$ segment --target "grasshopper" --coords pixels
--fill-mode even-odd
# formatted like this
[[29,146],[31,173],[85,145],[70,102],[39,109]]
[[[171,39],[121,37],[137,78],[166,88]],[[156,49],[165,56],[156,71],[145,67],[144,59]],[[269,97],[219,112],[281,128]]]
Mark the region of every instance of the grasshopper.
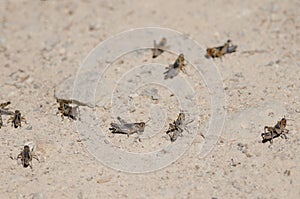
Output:
[[13,127],[14,126],[16,128],[21,127],[21,122],[25,122],[26,125],[27,122],[24,116],[22,116],[20,111],[19,110],[15,110],[15,112],[13,116],[8,119],[7,123],[10,123],[11,121]]
[[145,124],[146,124],[145,122],[133,123],[128,123],[119,117],[116,118],[119,120],[120,124],[115,123],[111,123],[111,128],[108,129],[112,131],[112,133],[128,134],[127,135],[128,138],[129,136],[130,135],[136,133],[140,135],[141,134],[144,132]]
[[227,54],[231,53],[236,52],[237,46],[238,45],[232,45],[232,44],[231,40],[229,40],[222,46],[210,48],[207,48],[207,55],[206,53],[205,57],[208,58],[212,57],[213,59],[217,57],[221,58],[223,56],[226,54]]
[[277,122],[277,123],[274,127],[266,126],[264,128],[264,133],[261,134],[262,138],[263,138],[262,142],[264,143],[268,141],[272,144],[273,143],[273,139],[280,136],[285,137],[283,138],[287,139],[287,135],[289,131],[290,130],[286,129],[287,120],[284,118],[281,119],[281,120]]
[[165,48],[166,48],[167,39],[163,37],[159,43],[157,44],[155,40],[154,41],[154,48],[152,50],[153,55],[152,57],[153,59],[157,57],[163,53]]
[[22,164],[25,168],[29,166],[32,170],[32,160],[33,158],[37,160],[38,161],[39,161],[38,157],[34,154],[33,153],[33,147],[31,150],[30,147],[27,145],[25,145],[23,149],[17,157],[17,161],[19,159],[21,159]]
[[173,123],[169,123],[169,128],[166,133],[168,135],[169,135],[171,142],[175,142],[179,136],[182,137],[182,134],[184,130],[188,131],[187,129],[187,125],[192,122],[193,122],[193,120],[188,122],[186,121],[185,114],[180,112],[177,118]]
[[185,73],[186,73],[184,66],[185,68],[185,59],[183,54],[180,54],[174,63],[175,64],[171,64],[165,69],[169,69],[163,74],[165,74],[165,78],[163,79],[167,79],[169,78],[171,79],[179,74],[180,70]]

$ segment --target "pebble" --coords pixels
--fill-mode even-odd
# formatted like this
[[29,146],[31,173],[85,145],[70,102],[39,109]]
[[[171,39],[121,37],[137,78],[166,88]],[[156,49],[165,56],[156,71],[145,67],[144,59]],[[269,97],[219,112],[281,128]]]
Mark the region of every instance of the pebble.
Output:
[[160,98],[159,94],[158,93],[158,89],[154,88],[150,88],[152,89],[145,89],[142,93],[143,96],[145,96],[149,97],[153,100],[159,100]]
[[30,125],[26,127],[26,130],[32,130],[32,125]]
[[28,195],[28,197],[25,198],[32,199],[43,199],[44,197],[42,193],[31,193],[32,194]]
[[237,147],[238,145],[238,150],[242,151],[242,153],[247,153],[247,150],[248,146],[247,145],[242,143],[238,143]]
[[77,196],[78,199],[83,199],[83,193],[81,192],[79,192]]

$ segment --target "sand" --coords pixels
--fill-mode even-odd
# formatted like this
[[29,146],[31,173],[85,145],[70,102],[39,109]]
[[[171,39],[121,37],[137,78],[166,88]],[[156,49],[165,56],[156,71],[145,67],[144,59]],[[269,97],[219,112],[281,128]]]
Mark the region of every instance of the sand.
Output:
[[[0,198],[229,198],[300,198],[300,144],[299,125],[300,67],[299,63],[300,30],[299,1],[237,1],[233,0],[225,1],[97,1],[91,0],[69,1],[11,1],[0,1],[0,18],[1,102],[11,101],[10,110],[19,109],[28,122],[16,129],[7,124],[0,129],[1,142],[0,189]],[[58,105],[54,97],[54,89],[63,95],[63,87],[78,77],[79,66],[85,63],[85,58],[100,43],[124,31],[145,27],[161,27],[179,31],[188,42],[190,37],[203,48],[194,66],[191,60],[186,67],[187,75],[181,72],[171,80],[163,80],[164,66],[173,63],[178,56],[173,44],[178,41],[167,38],[171,52],[165,52],[156,59],[152,59],[151,50],[138,50],[114,60],[104,59],[96,65],[97,70],[107,63],[112,64],[106,71],[95,92],[95,107],[80,106],[81,121],[73,121],[56,114]],[[214,90],[208,90],[210,82],[204,81],[209,76],[198,74],[195,65],[207,69],[216,68],[218,72],[214,77],[221,82],[226,99],[224,109],[224,127],[221,120],[215,125],[211,124],[214,108],[222,102],[213,105]],[[139,141],[136,134],[131,136],[111,134],[108,129],[119,114],[129,121],[149,121]],[[276,138],[272,146],[268,143],[262,144],[260,135],[265,125],[272,126],[285,115],[287,119],[288,139]],[[165,133],[169,123],[176,119],[179,111],[184,111],[189,118],[194,120],[181,137],[172,144]],[[40,162],[33,160],[33,169],[23,167],[10,157],[16,157],[26,142],[34,142]],[[238,46],[237,52],[214,60],[204,58],[204,48],[221,45],[230,39]],[[203,156],[199,156],[199,147],[216,142]],[[185,80],[191,86],[175,91],[171,89],[174,84],[179,88]],[[210,128],[221,129],[215,136],[208,133]],[[152,47],[154,38],[150,35],[145,41]],[[161,84],[154,85],[146,81],[156,78]],[[187,104],[180,105],[180,99],[184,99]],[[64,91],[70,95],[72,87]],[[131,89],[131,85],[138,86],[137,90]],[[150,84],[141,87],[139,82]],[[122,88],[132,91],[126,94]],[[9,116],[3,116],[5,123]],[[92,79],[98,76],[87,75]],[[113,156],[115,151],[120,156]],[[189,54],[185,54],[188,62]]]

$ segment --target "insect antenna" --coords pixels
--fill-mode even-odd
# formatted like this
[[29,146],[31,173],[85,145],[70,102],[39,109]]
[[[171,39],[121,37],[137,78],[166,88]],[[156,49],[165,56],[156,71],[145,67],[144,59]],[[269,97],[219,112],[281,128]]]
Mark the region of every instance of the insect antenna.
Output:
[[145,122],[146,126],[150,126],[148,124],[150,120],[151,122],[151,118],[150,118]]
[[146,124],[152,119],[150,118],[144,123]]
[[296,120],[288,117],[287,118],[284,114],[283,118],[289,120],[294,121]]

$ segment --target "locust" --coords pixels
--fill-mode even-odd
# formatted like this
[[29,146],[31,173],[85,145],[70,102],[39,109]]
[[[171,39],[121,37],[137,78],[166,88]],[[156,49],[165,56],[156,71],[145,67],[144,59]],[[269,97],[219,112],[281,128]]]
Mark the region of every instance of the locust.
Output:
[[184,130],[188,131],[187,129],[187,125],[192,122],[194,121],[192,120],[188,122],[186,121],[185,114],[180,112],[176,120],[173,121],[173,123],[169,123],[169,127],[167,131],[166,132],[167,135],[169,135],[171,142],[175,142],[179,136],[182,137],[182,134]]
[[153,59],[157,57],[163,53],[166,47],[167,41],[167,40],[164,36],[158,44],[157,44],[155,40],[154,41],[154,48],[152,50],[153,55],[152,56]]
[[213,59],[217,57],[218,58],[220,58],[226,54],[230,54],[231,53],[236,52],[237,46],[238,45],[233,45],[231,40],[227,40],[227,41],[224,45],[216,47],[211,48],[207,48],[207,55],[206,53],[205,57],[208,58],[212,57]]
[[179,74],[180,71],[184,72],[185,73],[186,73],[185,68],[186,64],[185,63],[185,59],[183,54],[181,53],[173,64],[170,64],[169,67],[165,68],[168,70],[164,73],[165,75],[164,79],[169,79],[169,78],[171,79]]
[[113,123],[109,124],[112,126],[108,129],[113,133],[127,134],[127,138],[128,136],[133,134],[136,133],[139,135],[143,133],[144,132],[145,124],[146,124],[145,122],[129,123],[128,123],[124,120],[119,117],[117,117],[119,124],[117,123]]
[[32,160],[33,158],[37,160],[38,162],[39,160],[39,158],[33,153],[33,149],[34,148],[30,149],[29,145],[24,145],[24,148],[23,149],[17,157],[17,161],[19,159],[21,159],[22,166],[25,168],[29,166],[32,170]]
[[273,141],[273,139],[280,136],[286,139],[287,139],[287,135],[289,131],[290,130],[286,129],[287,121],[285,118],[282,118],[279,122],[278,120],[274,127],[266,126],[264,128],[264,133],[261,134],[263,140],[261,141],[264,143],[269,141],[272,145]]
[[75,120],[80,120],[80,117],[79,106],[87,106],[91,108],[92,106],[88,104],[80,102],[76,100],[70,99],[62,99],[55,97],[57,102],[59,105],[57,114],[59,114],[60,112],[62,120],[64,120],[64,116],[65,117]]
[[10,126],[14,126],[16,128],[23,126],[21,124],[21,122],[25,122],[26,125],[27,122],[24,116],[22,116],[20,111],[19,110],[15,110],[14,114],[13,115],[13,116],[8,119],[7,123],[10,123],[11,121],[12,125]]
[[65,117],[75,120],[79,119],[80,121],[80,117],[79,106],[89,106],[90,108],[90,105],[80,102],[76,100],[68,99],[62,99],[56,98],[56,100],[59,105],[57,114],[59,114],[60,112],[62,120],[64,120],[64,116]]

